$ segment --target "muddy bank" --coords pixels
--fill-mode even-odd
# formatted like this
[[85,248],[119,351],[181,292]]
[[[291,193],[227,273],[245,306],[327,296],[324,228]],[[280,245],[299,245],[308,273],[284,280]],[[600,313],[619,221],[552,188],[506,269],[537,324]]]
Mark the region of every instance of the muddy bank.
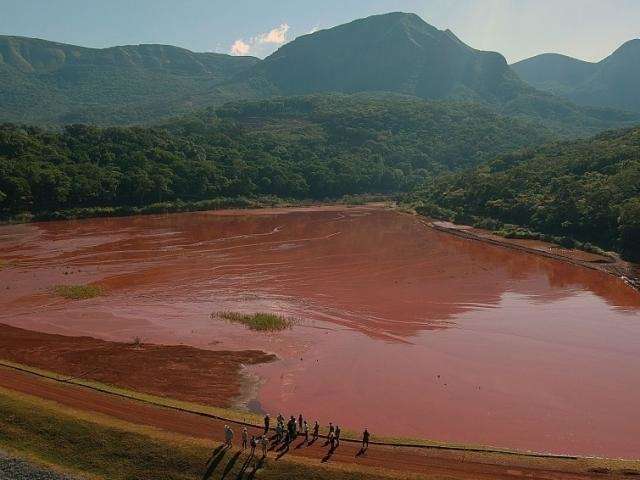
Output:
[[[513,455],[506,455],[476,452],[459,452],[419,448],[387,447],[372,444],[365,455],[358,455],[359,443],[343,442],[328,459],[328,448],[321,439],[304,448],[299,440],[284,454],[284,458],[299,457],[318,465],[328,460],[332,464],[368,467],[422,475],[432,478],[444,478],[472,480],[511,480],[515,478],[530,478],[556,480],[577,480],[599,478],[593,470],[611,472],[607,478],[623,478],[623,471],[633,475],[638,470],[638,462],[608,461],[585,459],[544,459]],[[219,442],[223,440],[223,425],[228,422],[174,410],[156,407],[66,384],[43,380],[36,377],[0,367],[0,387],[53,401],[67,407],[83,411],[99,413],[131,423],[155,427],[166,431],[203,439],[211,439]],[[249,427],[249,435],[261,435],[262,429]],[[276,452],[269,452],[270,459],[275,458]],[[233,425],[237,436],[238,427]]]
[[246,401],[242,394],[254,390],[246,385],[254,381],[240,372],[243,366],[273,361],[276,357],[259,351],[228,351],[202,350],[187,346],[171,346],[146,344],[138,345],[103,341],[88,337],[71,337],[35,332],[0,324],[0,359],[15,362],[66,375],[72,378],[82,378],[146,393],[214,406],[227,407],[238,401]]
[[424,223],[431,228],[464,238],[475,240],[516,250],[527,253],[535,254],[595,270],[601,271],[619,278],[632,288],[640,291],[640,266],[623,260],[616,254],[612,252],[605,255],[597,254],[574,249],[569,249],[553,244],[536,240],[522,239],[513,239],[500,236],[489,231],[465,225],[425,218]]

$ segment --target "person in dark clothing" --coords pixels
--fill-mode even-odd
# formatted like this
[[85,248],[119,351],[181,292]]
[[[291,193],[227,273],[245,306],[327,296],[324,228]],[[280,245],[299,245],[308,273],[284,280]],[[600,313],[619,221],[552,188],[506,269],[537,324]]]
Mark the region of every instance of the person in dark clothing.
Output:
[[248,443],[248,432],[246,427],[244,427],[242,431],[242,450],[246,450]]
[[336,447],[338,447],[339,446],[340,436],[341,431],[339,426],[337,425],[336,424],[335,431],[335,437]]
[[267,434],[269,430],[270,424],[270,418],[269,414],[266,414],[264,418],[264,430],[265,434]]
[[302,414],[299,414],[298,421],[298,431],[302,431],[303,427],[303,418]]
[[329,433],[333,433],[335,432],[335,428],[331,422],[329,424]]
[[313,431],[313,438],[314,440],[318,439],[319,435],[319,423],[316,419]]
[[335,448],[335,433],[334,431],[330,431],[328,436],[328,440],[330,444],[330,451],[333,451]]
[[365,428],[364,432],[363,433],[362,446],[362,450],[363,452],[367,450],[369,445],[370,433],[367,431],[369,430]]
[[255,453],[255,451],[257,444],[257,440],[256,442],[255,436],[252,436],[250,442],[251,451],[250,455],[253,457]]
[[294,441],[297,437],[297,432],[298,434],[297,428],[297,424],[295,418],[292,418],[291,427],[291,433],[290,438],[291,436],[291,441]]
[[294,417],[292,416],[291,416],[287,424],[287,439],[286,443],[288,443],[292,442],[295,438],[296,421]]

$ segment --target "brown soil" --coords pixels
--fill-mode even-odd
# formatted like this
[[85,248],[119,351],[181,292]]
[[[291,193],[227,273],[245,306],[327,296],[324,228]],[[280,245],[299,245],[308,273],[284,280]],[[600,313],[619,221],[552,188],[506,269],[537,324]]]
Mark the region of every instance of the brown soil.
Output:
[[[502,479],[525,478],[548,479],[575,479],[602,478],[598,474],[588,472],[594,465],[587,460],[559,459],[530,459],[525,457],[454,452],[426,449],[391,447],[372,445],[365,455],[358,455],[360,445],[343,441],[341,445],[331,456],[327,456],[328,449],[322,439],[307,447],[302,447],[299,441],[294,442],[286,455],[300,456],[324,462],[337,462],[411,473],[440,476],[453,479]],[[63,384],[4,368],[0,368],[0,386],[19,392],[56,402],[64,406],[85,411],[98,413],[136,424],[155,427],[171,432],[195,437],[221,441],[224,421],[207,418],[188,413],[156,407],[67,384]],[[260,434],[259,430],[251,428],[249,434]],[[276,452],[271,452],[270,457],[276,456]],[[606,478],[616,478],[614,474]]]
[[240,371],[243,365],[250,365],[274,360],[275,356],[258,351],[218,351],[204,350],[186,346],[141,345],[110,342],[87,337],[72,337],[35,332],[0,324],[0,358],[63,374],[152,394],[214,406],[228,407],[241,394],[244,378]]

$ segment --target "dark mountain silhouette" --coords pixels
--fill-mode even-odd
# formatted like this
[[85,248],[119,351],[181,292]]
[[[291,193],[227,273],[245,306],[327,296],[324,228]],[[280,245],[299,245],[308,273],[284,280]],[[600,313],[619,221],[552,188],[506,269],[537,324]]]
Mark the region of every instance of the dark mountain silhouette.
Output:
[[612,54],[600,62],[592,63],[557,54],[543,54],[517,63],[512,66],[519,76],[536,88],[564,96],[573,102],[582,105],[613,108],[640,112],[640,42],[640,38],[625,43]]
[[270,84],[281,94],[304,94],[330,91],[348,93],[368,91],[388,91],[413,95],[427,99],[459,98],[498,102],[508,100],[521,91],[530,89],[513,72],[502,55],[494,52],[482,52],[469,47],[448,30],[442,31],[428,24],[415,14],[391,13],[357,20],[347,24],[300,37],[282,47],[251,70],[249,76],[253,79],[261,78]]

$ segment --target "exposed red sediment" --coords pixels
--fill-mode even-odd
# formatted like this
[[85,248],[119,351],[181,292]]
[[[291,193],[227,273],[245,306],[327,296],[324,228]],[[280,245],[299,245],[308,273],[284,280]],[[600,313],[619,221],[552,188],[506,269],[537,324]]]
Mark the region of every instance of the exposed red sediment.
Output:
[[640,291],[640,266],[623,260],[617,254],[611,253],[603,255],[575,249],[564,248],[560,246],[546,242],[536,240],[507,238],[500,236],[489,231],[465,225],[455,224],[445,221],[437,221],[427,218],[424,223],[431,228],[460,237],[500,246],[565,262],[591,269],[601,271],[619,278],[633,288]]
[[[341,441],[340,447],[335,450],[329,461],[333,463],[383,469],[404,473],[423,474],[431,477],[461,480],[506,480],[516,478],[535,478],[555,480],[580,480],[594,477],[580,461],[568,460],[545,460],[538,462],[515,456],[486,455],[480,454],[371,445],[365,455],[357,455],[360,445]],[[164,408],[160,408],[78,387],[40,379],[31,375],[0,367],[0,386],[21,393],[42,398],[73,409],[97,413],[135,424],[154,427],[170,432],[197,438],[210,439],[223,442],[223,426],[228,422]],[[310,446],[297,448],[302,441],[298,439],[284,456],[302,457],[319,464],[326,456],[328,448],[321,439]],[[262,429],[249,428],[249,435],[262,435]],[[277,454],[271,451],[268,456],[272,458]]]
[[70,337],[29,331],[0,324],[0,359],[7,360],[77,378],[96,381],[141,392],[214,406],[228,407],[241,393],[243,379],[240,371],[242,366],[272,361],[276,357],[259,351],[222,351],[202,350],[187,346],[173,346],[142,344],[138,345],[104,341],[88,337]]
[[[249,367],[265,380],[256,397],[266,411],[299,412],[327,423],[330,419],[354,430],[366,425],[382,435],[426,438],[550,452],[633,457],[639,455],[640,424],[631,422],[640,400],[637,366],[640,362],[640,296],[619,280],[601,272],[428,229],[415,217],[373,207],[332,208],[211,212],[46,223],[0,227],[0,257],[11,263],[0,272],[0,322],[34,330],[128,342],[137,335],[149,343],[186,344],[203,349],[258,350],[276,353],[280,361]],[[256,334],[240,326],[210,319],[210,313],[221,310],[278,312],[301,319],[293,329],[273,335]],[[50,294],[49,287],[61,283],[95,283],[105,288],[105,296],[75,303]]]

